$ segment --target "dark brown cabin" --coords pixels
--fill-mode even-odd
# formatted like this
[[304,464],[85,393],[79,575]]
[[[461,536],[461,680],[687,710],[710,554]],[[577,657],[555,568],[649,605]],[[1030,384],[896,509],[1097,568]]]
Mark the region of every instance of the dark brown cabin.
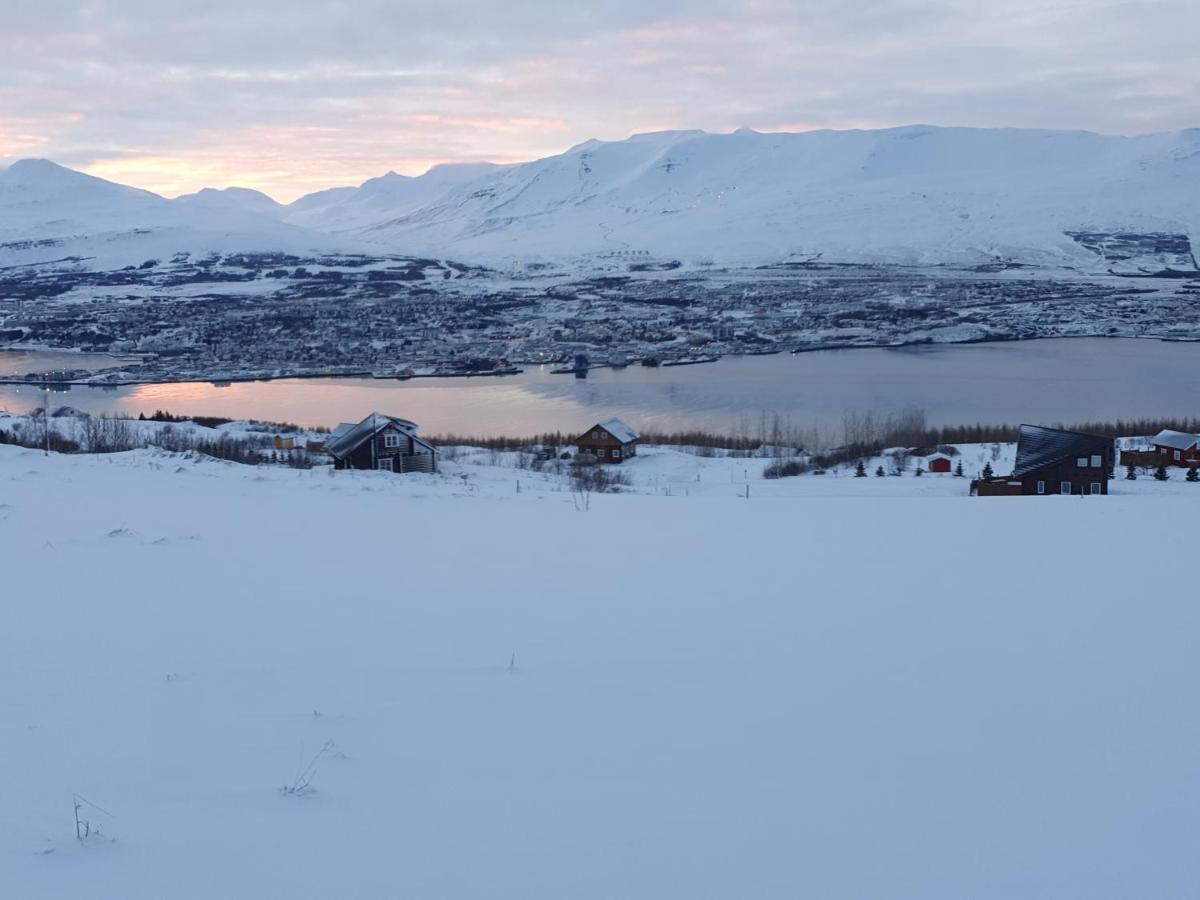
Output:
[[587,455],[602,463],[622,463],[628,458],[636,455],[639,433],[624,423],[618,418],[611,418],[593,426],[575,441],[581,455]]
[[1108,491],[1109,474],[1113,469],[1115,451],[1113,439],[1107,437],[1038,426],[1021,425],[1014,470],[1011,475],[972,482],[972,492],[980,496],[1031,495],[1105,495]]

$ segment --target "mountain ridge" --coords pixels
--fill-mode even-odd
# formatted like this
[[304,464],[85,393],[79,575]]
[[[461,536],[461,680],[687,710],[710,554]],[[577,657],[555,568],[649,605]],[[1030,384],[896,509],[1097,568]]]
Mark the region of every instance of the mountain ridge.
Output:
[[624,255],[708,263],[756,264],[811,259],[856,263],[967,264],[1009,259],[1021,264],[1100,270],[1110,261],[1072,234],[1162,234],[1189,239],[1200,230],[1200,129],[1132,136],[1038,129],[991,129],[913,125],[884,129],[711,133],[695,130],[649,132],[618,141],[587,140],[553,156],[518,164],[442,163],[415,177],[389,172],[353,187],[328,188],[283,205],[252,189],[207,190],[173,200],[88,176],[47,161],[19,161],[0,173],[0,241],[6,237],[5,219],[34,208],[42,190],[47,209],[18,223],[35,236],[78,218],[79,234],[108,227],[258,228],[269,245],[283,228],[289,240],[336,241],[375,249],[482,261],[571,260]]

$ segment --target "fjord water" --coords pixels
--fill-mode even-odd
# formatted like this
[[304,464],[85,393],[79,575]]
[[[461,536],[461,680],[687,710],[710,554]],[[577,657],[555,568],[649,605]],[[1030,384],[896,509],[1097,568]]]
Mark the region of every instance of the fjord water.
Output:
[[[821,351],[801,354],[726,358],[711,364],[664,368],[596,369],[582,380],[534,366],[519,375],[501,377],[395,380],[353,379],[293,379],[217,386],[203,382],[107,388],[74,387],[51,397],[52,406],[67,405],[89,412],[201,414],[322,425],[358,419],[374,410],[410,418],[426,432],[483,436],[578,430],[599,419],[617,414],[643,430],[703,429],[756,434],[763,414],[798,429],[815,429],[835,439],[846,412],[888,413],[915,407],[925,410],[931,424],[1065,422],[1135,417],[1190,416],[1200,413],[1200,344],[1140,339],[1071,338],[1013,342]],[[17,413],[41,407],[43,392],[32,386],[0,385],[0,408]],[[85,365],[81,355],[47,355],[46,367]],[[0,351],[0,375],[29,364]]]

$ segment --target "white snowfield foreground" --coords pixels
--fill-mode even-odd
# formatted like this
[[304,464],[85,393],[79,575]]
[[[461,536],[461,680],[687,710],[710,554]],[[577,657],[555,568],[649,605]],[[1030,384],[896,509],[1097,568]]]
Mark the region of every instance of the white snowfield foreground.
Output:
[[[593,496],[585,513],[569,492],[528,473],[450,461],[440,477],[245,467],[150,451],[104,456],[56,456],[0,445],[0,745],[5,775],[0,802],[0,895],[9,898],[744,898],[1185,898],[1200,884],[1200,807],[1196,569],[1191,544],[1200,484],[1117,481],[1109,498],[966,498],[963,479],[803,477],[768,483],[750,476],[751,498],[718,461],[697,460],[689,473],[649,448],[627,465],[641,485],[669,470],[704,490]],[[79,815],[101,834],[76,842],[72,794],[87,798]]]

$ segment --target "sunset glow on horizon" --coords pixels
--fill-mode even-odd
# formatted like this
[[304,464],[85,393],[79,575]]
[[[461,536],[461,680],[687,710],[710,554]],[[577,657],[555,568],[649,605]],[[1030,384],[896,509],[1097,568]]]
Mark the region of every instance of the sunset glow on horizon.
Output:
[[[430,7],[413,3],[267,0],[252,7],[227,0],[172,5],[169,12],[147,0],[64,2],[8,11],[0,48],[0,168],[22,157],[42,156],[91,174],[172,196],[208,187],[254,187],[285,203],[311,191],[358,183],[391,170],[414,176],[439,163],[485,161],[509,164],[559,153],[589,138],[620,139],[642,131],[697,128],[724,133],[743,126],[769,131],[931,124],[1082,129],[1121,134],[1178,129],[1200,124],[1200,77],[1192,44],[1200,10],[1191,0],[1148,0],[1143,4],[1079,0],[1050,7],[1035,0],[1006,0],[983,7],[965,0],[872,0],[853,6],[778,0],[637,3],[627,0],[579,10],[520,0],[500,8],[465,0]],[[1069,41],[1073,53],[1068,67],[1060,50]]]

